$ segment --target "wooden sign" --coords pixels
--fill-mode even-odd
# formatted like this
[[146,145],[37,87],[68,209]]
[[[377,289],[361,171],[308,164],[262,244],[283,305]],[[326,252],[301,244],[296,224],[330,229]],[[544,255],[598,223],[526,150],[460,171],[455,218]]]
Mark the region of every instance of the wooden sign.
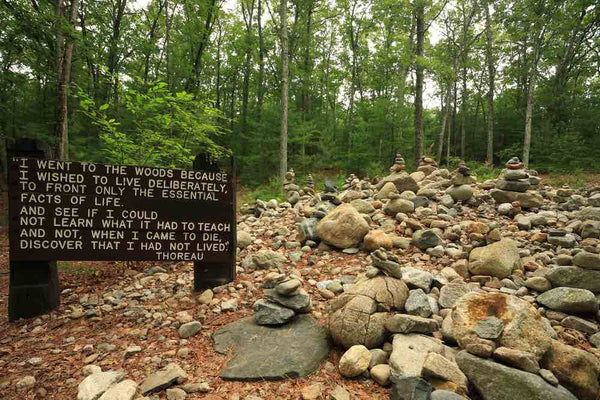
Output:
[[218,170],[186,170],[73,162],[18,157],[11,159],[9,175],[9,236],[11,261],[48,260],[91,260],[194,261],[233,265],[235,253],[235,184],[232,174]]

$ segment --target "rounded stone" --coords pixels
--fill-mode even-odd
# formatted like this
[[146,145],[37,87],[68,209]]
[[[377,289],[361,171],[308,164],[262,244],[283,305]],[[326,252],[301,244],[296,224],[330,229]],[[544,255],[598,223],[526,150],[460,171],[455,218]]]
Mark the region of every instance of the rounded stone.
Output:
[[361,345],[356,345],[349,348],[344,354],[340,360],[339,367],[340,374],[346,377],[355,377],[362,374],[368,369],[371,357],[371,354],[365,346]]

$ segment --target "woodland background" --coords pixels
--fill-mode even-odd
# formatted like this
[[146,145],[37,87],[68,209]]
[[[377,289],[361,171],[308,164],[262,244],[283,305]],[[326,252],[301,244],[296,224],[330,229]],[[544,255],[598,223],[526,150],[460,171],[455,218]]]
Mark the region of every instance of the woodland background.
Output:
[[[435,155],[443,163],[455,163],[459,158],[499,166],[515,155],[526,158],[531,167],[543,172],[583,172],[600,168],[600,6],[595,0],[241,0],[224,2],[220,0],[53,0],[3,0],[0,6],[0,132],[3,138],[35,137],[51,143],[65,159],[188,168],[195,153],[206,152],[219,156],[231,151],[237,159],[243,185],[263,184],[289,165],[300,175],[310,172],[341,171],[372,176],[383,173],[400,151],[411,168],[421,152]],[[288,164],[282,165],[281,139],[286,135]]]

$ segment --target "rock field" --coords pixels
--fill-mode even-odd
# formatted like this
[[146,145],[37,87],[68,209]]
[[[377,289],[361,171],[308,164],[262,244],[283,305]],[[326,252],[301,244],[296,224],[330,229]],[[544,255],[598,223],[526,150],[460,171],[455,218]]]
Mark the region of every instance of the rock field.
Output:
[[[0,398],[103,400],[162,399],[253,400],[267,399],[518,400],[597,400],[600,396],[600,188],[571,189],[550,187],[514,157],[496,180],[479,182],[463,163],[455,172],[439,168],[434,160],[424,157],[417,171],[409,175],[399,154],[387,177],[371,181],[350,175],[341,189],[328,182],[323,190],[315,187],[311,176],[303,189],[296,185],[294,171],[287,173],[283,188],[288,201],[280,204],[275,200],[242,205],[238,221],[237,281],[202,293],[193,293],[193,267],[190,263],[103,265],[113,272],[99,277],[93,274],[61,275],[61,309],[50,314],[9,324],[4,311],[0,332]],[[2,275],[0,300],[6,310],[8,276]]]

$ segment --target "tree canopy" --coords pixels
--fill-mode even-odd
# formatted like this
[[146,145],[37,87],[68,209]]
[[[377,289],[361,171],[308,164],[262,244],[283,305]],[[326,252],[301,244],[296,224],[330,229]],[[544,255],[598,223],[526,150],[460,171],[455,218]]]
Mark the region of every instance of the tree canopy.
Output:
[[333,168],[371,175],[380,173],[400,151],[410,163],[420,151],[440,156],[501,163],[514,155],[524,156],[531,166],[543,171],[600,168],[600,7],[594,0],[346,0],[240,0],[232,3],[214,0],[150,0],[146,2],[127,0],[5,0],[0,6],[0,133],[4,138],[37,137],[60,147],[59,126],[65,117],[68,129],[68,157],[80,160],[186,167],[198,151],[220,156],[230,152],[237,158],[243,183],[262,182],[279,172],[284,113],[288,164],[300,173]]

